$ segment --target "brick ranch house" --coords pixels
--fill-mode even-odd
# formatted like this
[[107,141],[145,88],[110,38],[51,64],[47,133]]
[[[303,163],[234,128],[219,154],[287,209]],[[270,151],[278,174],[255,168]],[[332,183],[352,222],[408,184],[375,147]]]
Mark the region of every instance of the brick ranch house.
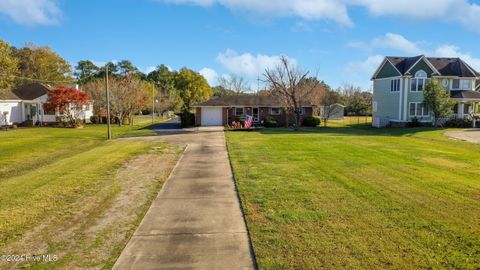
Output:
[[[196,126],[223,126],[229,124],[237,120],[238,117],[246,115],[251,115],[254,121],[254,125],[262,125],[268,116],[274,118],[279,126],[284,126],[287,119],[287,115],[280,102],[277,98],[270,96],[246,95],[241,95],[239,96],[229,96],[215,97],[205,102],[193,106],[195,109],[195,122]],[[314,105],[306,104],[302,108],[301,115],[302,119],[313,116]],[[293,115],[288,123],[293,123]]]

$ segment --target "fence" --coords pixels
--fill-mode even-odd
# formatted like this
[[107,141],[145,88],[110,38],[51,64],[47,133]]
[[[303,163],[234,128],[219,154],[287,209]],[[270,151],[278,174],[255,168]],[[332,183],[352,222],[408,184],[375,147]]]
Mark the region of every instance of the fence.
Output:
[[329,126],[343,126],[362,125],[371,125],[372,123],[372,117],[370,116],[347,116],[340,120],[329,120],[328,123]]

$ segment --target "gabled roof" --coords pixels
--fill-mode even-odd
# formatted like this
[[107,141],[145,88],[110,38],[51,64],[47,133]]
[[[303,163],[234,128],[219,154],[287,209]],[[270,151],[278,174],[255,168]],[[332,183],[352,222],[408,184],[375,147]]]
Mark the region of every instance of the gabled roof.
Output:
[[[382,64],[383,66],[386,61],[390,62],[402,75],[409,75],[408,71],[418,63],[422,59],[435,71],[434,75],[444,76],[463,77],[480,77],[480,73],[475,70],[460,58],[432,57],[427,57],[423,55],[412,57],[405,57],[387,56]],[[379,70],[378,69],[373,78],[374,80],[377,74]]]
[[396,67],[399,72],[403,75],[416,63],[422,58],[422,56],[408,57],[393,57],[387,56],[386,59],[387,59]]
[[[281,107],[281,102],[277,97],[273,96],[246,95],[240,95],[236,96],[228,96],[214,97],[207,101],[198,104],[192,107],[219,107],[240,106],[265,107]],[[310,104],[306,104],[303,106],[308,107],[313,106]]]
[[33,100],[47,94],[50,89],[50,86],[40,83],[31,83],[33,84],[28,84],[20,86],[12,90],[7,91],[3,91],[0,95],[0,100]]

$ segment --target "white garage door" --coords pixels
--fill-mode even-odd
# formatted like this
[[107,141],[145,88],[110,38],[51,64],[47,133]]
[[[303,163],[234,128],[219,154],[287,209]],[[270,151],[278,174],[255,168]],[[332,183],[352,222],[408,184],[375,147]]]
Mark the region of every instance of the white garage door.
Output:
[[213,108],[203,107],[201,112],[201,125],[204,126],[222,126],[222,108]]

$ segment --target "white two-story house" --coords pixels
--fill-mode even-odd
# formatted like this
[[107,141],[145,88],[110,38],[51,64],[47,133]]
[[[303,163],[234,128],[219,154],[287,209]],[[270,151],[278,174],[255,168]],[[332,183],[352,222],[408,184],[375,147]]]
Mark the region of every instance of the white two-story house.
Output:
[[445,89],[449,91],[456,103],[452,117],[462,118],[470,118],[474,114],[478,112],[480,100],[480,74],[460,58],[449,58],[427,57],[422,55],[414,57],[386,57],[376,71],[372,78],[373,84],[373,102],[372,106],[373,120],[373,126],[382,127],[393,125],[404,125],[415,118],[422,122],[432,123],[432,116],[430,110],[423,102],[423,90],[428,81],[432,79],[438,80]]

